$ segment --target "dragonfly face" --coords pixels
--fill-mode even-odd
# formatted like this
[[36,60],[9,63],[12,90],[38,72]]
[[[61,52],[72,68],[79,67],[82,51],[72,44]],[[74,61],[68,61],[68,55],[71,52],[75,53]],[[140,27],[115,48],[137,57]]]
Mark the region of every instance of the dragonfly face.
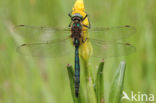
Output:
[[82,21],[83,20],[83,16],[81,14],[77,13],[73,15],[72,14],[71,19],[72,21],[76,21],[77,20]]

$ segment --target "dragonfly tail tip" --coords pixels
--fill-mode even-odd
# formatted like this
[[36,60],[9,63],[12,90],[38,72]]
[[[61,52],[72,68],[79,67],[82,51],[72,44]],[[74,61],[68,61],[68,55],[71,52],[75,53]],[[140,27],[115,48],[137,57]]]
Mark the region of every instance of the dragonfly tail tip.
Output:
[[78,99],[79,94],[77,91],[75,94],[75,95]]

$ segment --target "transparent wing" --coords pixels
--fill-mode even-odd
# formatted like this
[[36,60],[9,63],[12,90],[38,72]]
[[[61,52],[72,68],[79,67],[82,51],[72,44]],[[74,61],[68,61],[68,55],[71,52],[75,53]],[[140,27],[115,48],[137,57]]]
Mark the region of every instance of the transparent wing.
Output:
[[101,40],[90,39],[92,45],[93,51],[93,57],[105,58],[112,57],[125,56],[130,54],[136,51],[136,48],[132,45],[127,43],[123,43],[109,42],[99,41]]
[[99,40],[111,41],[123,39],[127,38],[132,35],[136,32],[136,29],[134,27],[127,25],[123,26],[115,27],[109,27],[105,28],[101,27],[97,28],[93,28],[89,29],[89,36],[92,38]]
[[18,52],[23,55],[29,56],[42,57],[47,57],[54,58],[61,57],[74,53],[74,49],[71,41],[70,38],[66,38],[68,39],[60,40],[56,40],[44,42],[32,43],[23,44],[18,47],[17,48],[17,52]]
[[20,35],[20,36],[24,38],[26,42],[37,42],[41,41],[39,42],[49,41],[62,39],[66,38],[70,36],[70,28],[57,28],[43,27],[39,27],[24,25],[19,25],[15,27],[15,29]]

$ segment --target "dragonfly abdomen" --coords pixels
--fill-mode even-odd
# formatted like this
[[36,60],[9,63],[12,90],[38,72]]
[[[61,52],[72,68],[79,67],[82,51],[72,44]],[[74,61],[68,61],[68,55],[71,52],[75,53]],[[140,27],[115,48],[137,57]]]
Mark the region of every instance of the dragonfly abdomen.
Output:
[[75,94],[77,98],[79,93],[80,77],[80,69],[79,56],[79,42],[76,38],[74,42],[75,46]]

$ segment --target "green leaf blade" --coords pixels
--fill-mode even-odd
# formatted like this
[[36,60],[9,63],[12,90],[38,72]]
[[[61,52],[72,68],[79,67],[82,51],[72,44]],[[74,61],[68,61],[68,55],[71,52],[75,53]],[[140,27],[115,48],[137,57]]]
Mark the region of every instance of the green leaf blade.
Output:
[[103,75],[104,77],[103,73],[104,74],[103,72],[104,68],[104,60],[102,60],[99,65],[96,77],[95,86],[96,94],[98,103],[104,103],[104,80]]
[[121,62],[117,71],[115,75],[114,76],[113,81],[110,92],[109,99],[109,103],[121,103],[121,98],[123,89],[124,79],[125,72],[126,66],[125,62]]

